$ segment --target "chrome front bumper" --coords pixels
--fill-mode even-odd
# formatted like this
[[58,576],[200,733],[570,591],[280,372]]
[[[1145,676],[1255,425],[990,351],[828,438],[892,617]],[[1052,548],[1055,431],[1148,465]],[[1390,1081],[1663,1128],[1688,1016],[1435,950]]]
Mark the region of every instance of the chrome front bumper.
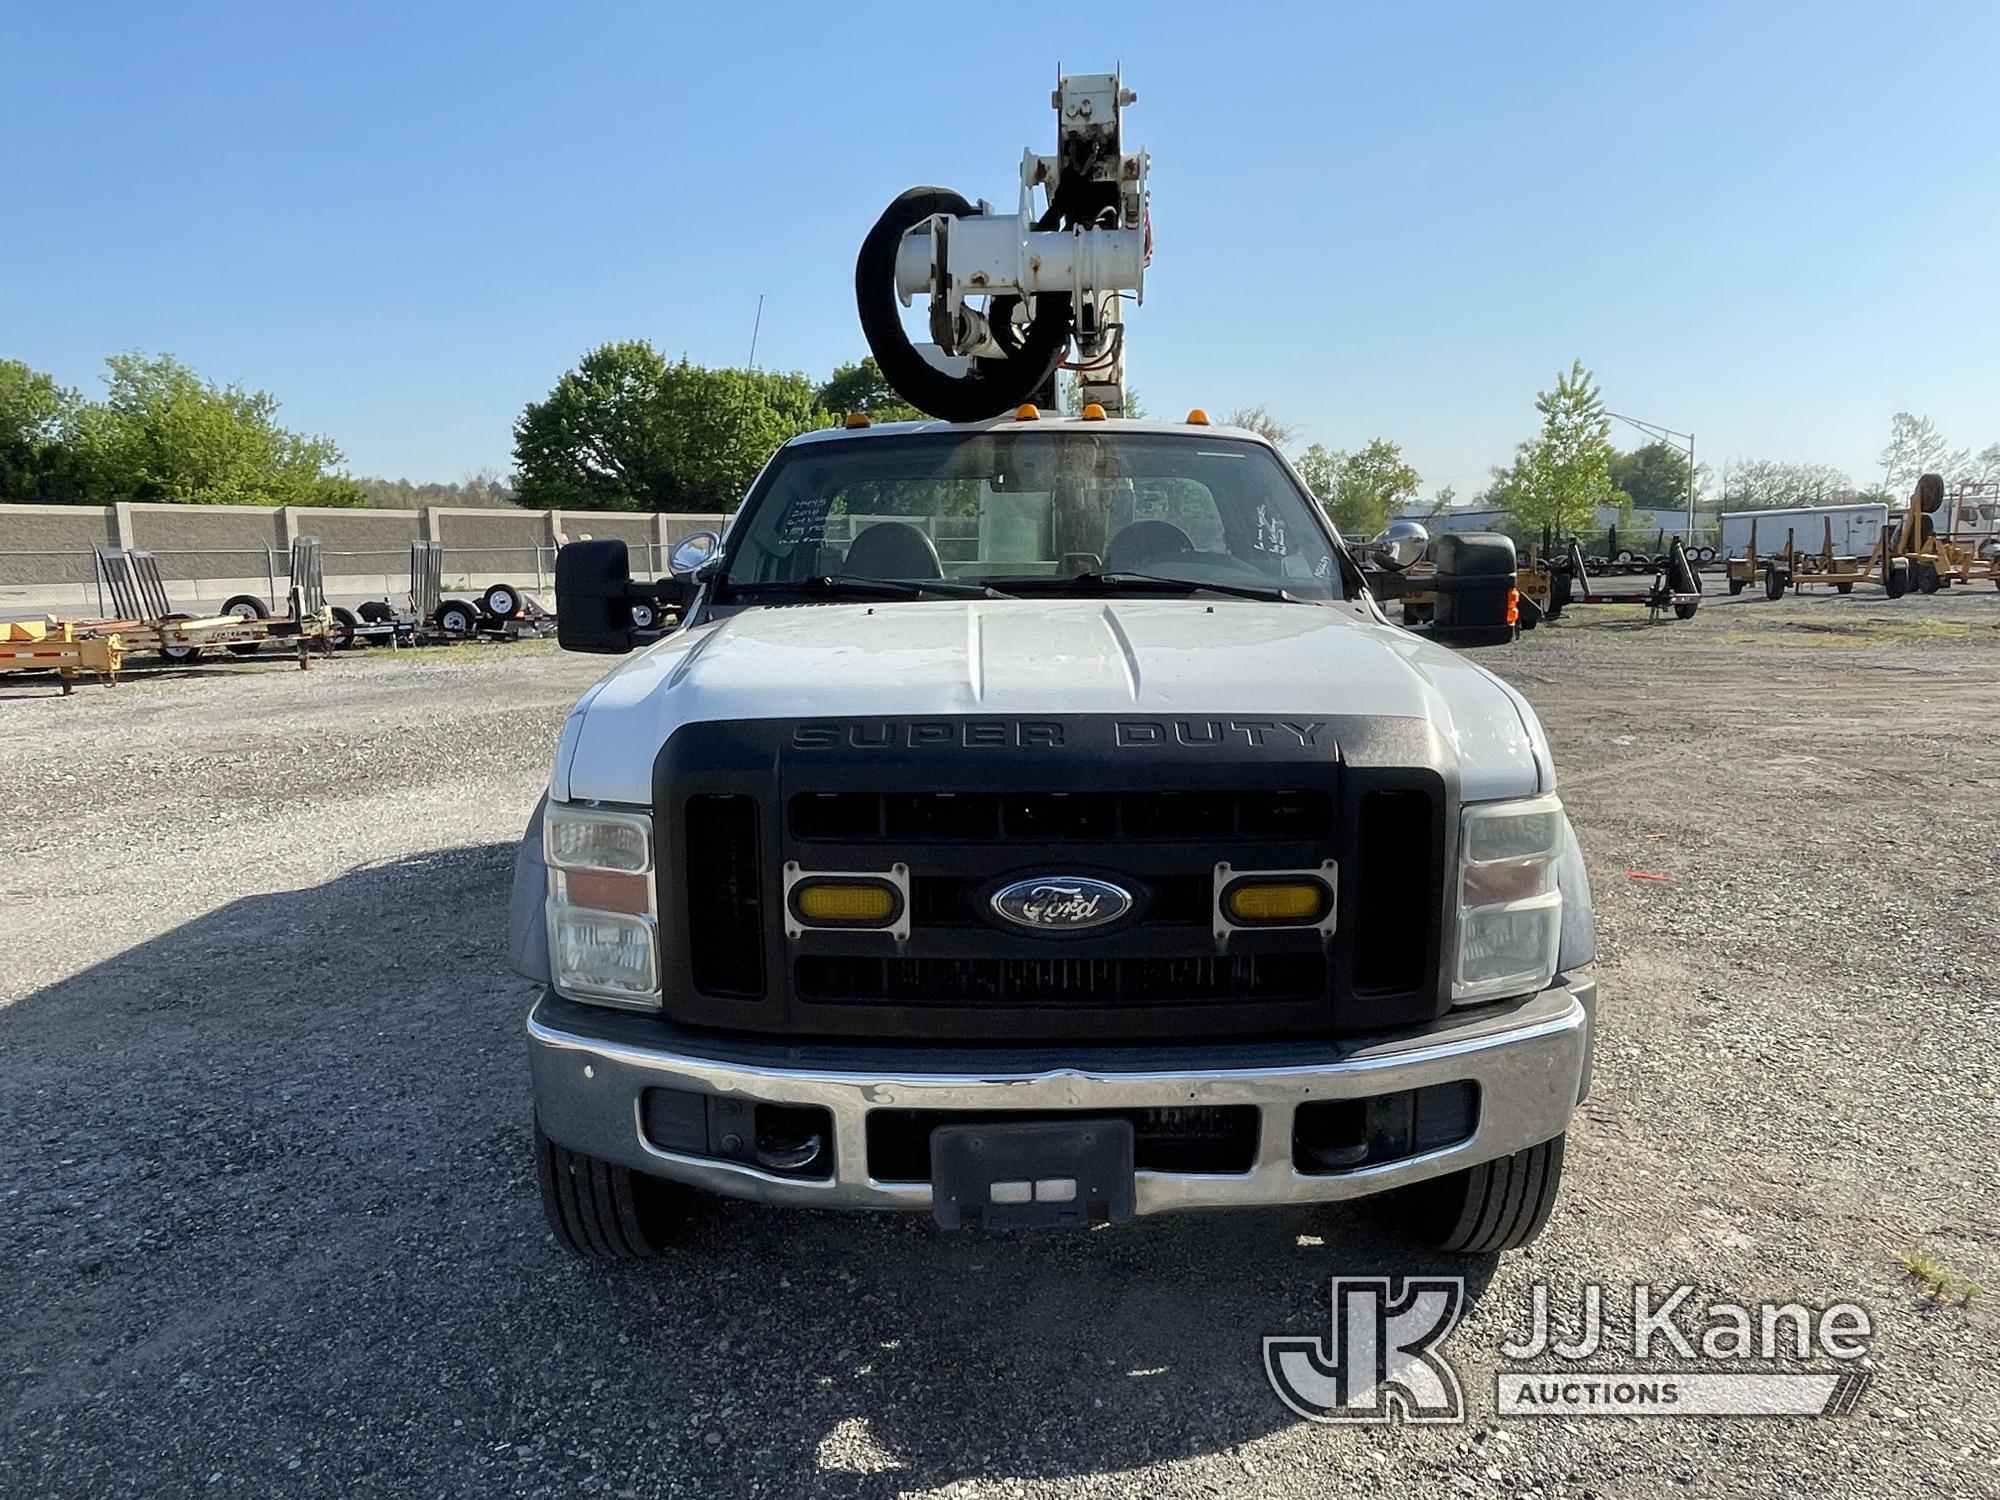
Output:
[[[539,1003],[528,1019],[535,1107],[547,1136],[578,1152],[718,1193],[779,1205],[929,1210],[929,1183],[875,1180],[867,1173],[867,1121],[872,1109],[1088,1111],[1249,1104],[1260,1110],[1258,1149],[1250,1171],[1227,1174],[1138,1171],[1136,1212],[1337,1200],[1379,1192],[1511,1154],[1562,1133],[1588,1081],[1596,984],[1588,976],[1566,976],[1544,993],[1511,1005],[1481,1007],[1420,1034],[1328,1044],[1313,1057],[1231,1066],[1231,1056],[1253,1057],[1257,1049],[1174,1049],[1202,1065],[1126,1069],[1112,1050],[1087,1049],[1085,1065],[1012,1070],[928,1072],[873,1061],[865,1068],[804,1067],[697,1055],[694,1046],[671,1052],[612,1036],[550,1021],[551,1002]],[[641,1094],[652,1086],[735,1097],[756,1103],[824,1107],[833,1119],[834,1174],[817,1180],[776,1175],[753,1166],[666,1151],[649,1140],[641,1124]],[[1474,1134],[1456,1144],[1392,1162],[1331,1174],[1302,1174],[1293,1163],[1293,1112],[1301,1102],[1359,1098],[1469,1079],[1480,1089]]]

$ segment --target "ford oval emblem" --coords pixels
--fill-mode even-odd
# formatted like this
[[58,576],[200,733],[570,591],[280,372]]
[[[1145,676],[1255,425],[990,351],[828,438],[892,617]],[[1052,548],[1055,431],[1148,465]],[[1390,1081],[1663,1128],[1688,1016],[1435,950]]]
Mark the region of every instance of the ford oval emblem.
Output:
[[1127,914],[1135,904],[1132,893],[1115,884],[1083,875],[1042,876],[1014,881],[995,892],[989,901],[994,912],[1008,923],[1039,932],[1056,934],[1094,929],[1115,922]]

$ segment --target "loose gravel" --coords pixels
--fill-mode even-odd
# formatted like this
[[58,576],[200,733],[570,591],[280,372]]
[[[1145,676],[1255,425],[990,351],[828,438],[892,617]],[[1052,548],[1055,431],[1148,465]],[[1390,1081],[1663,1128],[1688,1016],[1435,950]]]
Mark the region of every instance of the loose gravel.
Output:
[[[1958,590],[1944,596],[1716,600],[1685,625],[1585,610],[1483,660],[1518,684],[1543,713],[1597,889],[1603,1005],[1596,1088],[1571,1132],[1567,1188],[1545,1236],[1528,1251],[1471,1264],[1410,1255],[1362,1208],[1170,1217],[1085,1236],[947,1237],[921,1218],[785,1212],[719,1202],[664,1263],[607,1269],[563,1258],[542,1223],[532,1181],[522,1017],[532,995],[502,959],[512,845],[538,794],[561,714],[603,664],[530,645],[391,658],[359,652],[301,674],[279,663],[230,663],[57,697],[26,679],[0,686],[0,1496],[1345,1495],[2000,1495],[1994,1314],[1963,1280],[2000,1290],[1999,1064],[2000,594]],[[1878,1322],[1859,1409],[1837,1420],[1495,1418],[1496,1346],[1526,1328],[1534,1283],[1573,1310],[1583,1284],[1696,1283],[1705,1298],[1864,1302]],[[1294,1419],[1262,1379],[1260,1336],[1324,1328],[1329,1275],[1421,1271],[1468,1275],[1471,1311],[1447,1345],[1470,1398],[1464,1427],[1332,1427]],[[1936,1301],[1898,1259],[1914,1251],[1948,1269],[1955,1289]]]

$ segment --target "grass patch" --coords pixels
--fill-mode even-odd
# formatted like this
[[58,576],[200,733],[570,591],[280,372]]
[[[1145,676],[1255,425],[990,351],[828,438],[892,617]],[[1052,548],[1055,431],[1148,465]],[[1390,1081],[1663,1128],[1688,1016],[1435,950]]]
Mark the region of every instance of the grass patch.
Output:
[[1914,1249],[1897,1253],[1897,1260],[1928,1299],[1940,1305],[1950,1305],[1955,1287],[1959,1304],[1969,1310],[1978,1298],[1984,1296],[1984,1288],[1974,1281],[1955,1272],[1940,1262]]

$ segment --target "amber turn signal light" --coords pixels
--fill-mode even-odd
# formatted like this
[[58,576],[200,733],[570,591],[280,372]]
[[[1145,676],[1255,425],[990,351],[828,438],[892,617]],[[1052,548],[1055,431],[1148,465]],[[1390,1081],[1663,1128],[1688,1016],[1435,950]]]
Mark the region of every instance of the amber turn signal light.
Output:
[[893,925],[900,914],[902,899],[897,887],[886,881],[850,878],[830,878],[801,880],[791,891],[792,914],[805,926],[885,927]]
[[1239,880],[1225,889],[1222,900],[1223,909],[1230,921],[1239,925],[1311,925],[1323,919],[1331,902],[1331,892],[1325,884],[1311,879],[1254,880]]

